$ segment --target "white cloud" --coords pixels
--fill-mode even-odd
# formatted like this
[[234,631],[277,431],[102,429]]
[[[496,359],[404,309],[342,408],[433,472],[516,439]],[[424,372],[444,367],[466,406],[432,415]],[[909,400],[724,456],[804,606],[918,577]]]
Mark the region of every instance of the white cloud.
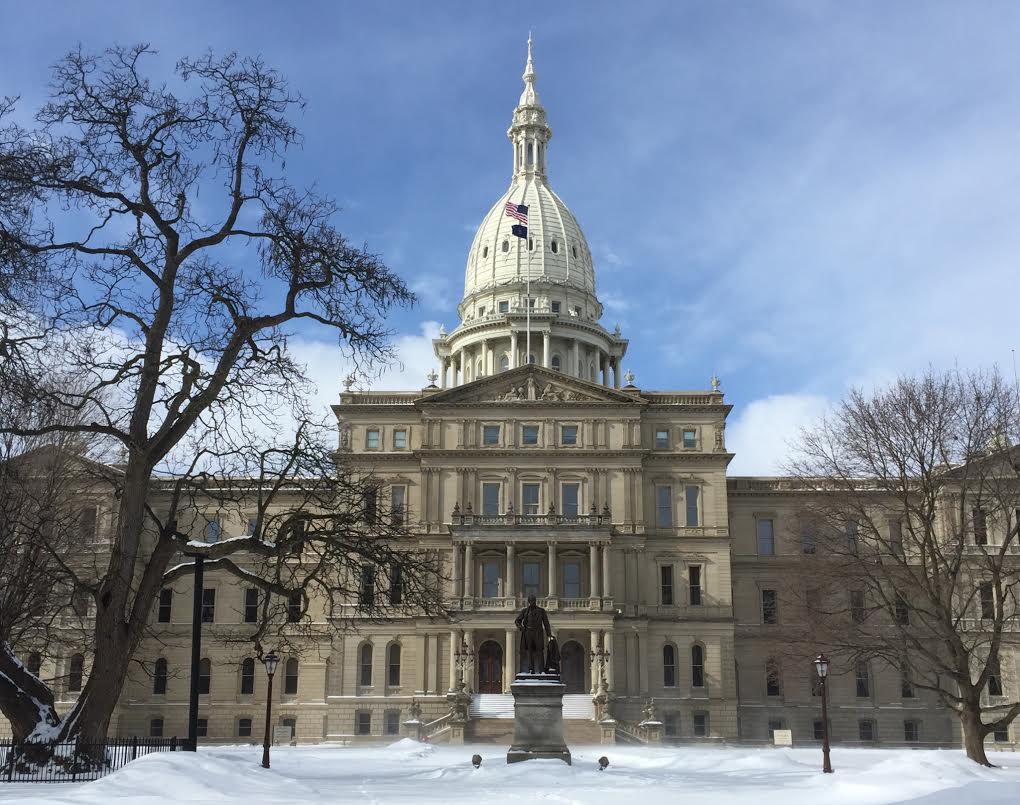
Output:
[[728,475],[773,475],[781,473],[783,464],[790,452],[790,445],[796,438],[801,428],[811,426],[831,405],[825,397],[811,394],[782,394],[755,400],[736,409],[736,416],[727,426],[727,449],[736,454],[729,468]]

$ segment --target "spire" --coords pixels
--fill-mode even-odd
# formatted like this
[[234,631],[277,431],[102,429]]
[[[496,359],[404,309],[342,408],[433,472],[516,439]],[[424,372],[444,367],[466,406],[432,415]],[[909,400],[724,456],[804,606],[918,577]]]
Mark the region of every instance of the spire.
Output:
[[533,63],[532,38],[529,31],[527,61],[522,77],[525,86],[513,115],[513,122],[508,132],[508,136],[514,144],[514,177],[534,177],[545,178],[545,169],[546,146],[552,134],[547,124],[545,111],[541,104],[535,85],[537,77]]

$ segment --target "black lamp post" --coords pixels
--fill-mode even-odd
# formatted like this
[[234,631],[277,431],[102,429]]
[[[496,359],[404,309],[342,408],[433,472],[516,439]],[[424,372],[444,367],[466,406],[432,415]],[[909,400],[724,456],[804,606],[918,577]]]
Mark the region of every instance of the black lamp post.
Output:
[[263,659],[265,665],[268,678],[264,742],[263,749],[262,768],[270,769],[270,753],[271,737],[270,733],[272,700],[273,680],[279,661],[279,659],[274,651],[270,651]]
[[821,692],[823,742],[823,773],[832,773],[833,769],[830,762],[830,752],[827,711],[827,688],[826,681],[828,673],[829,659],[823,654],[819,654],[814,663],[820,682]]

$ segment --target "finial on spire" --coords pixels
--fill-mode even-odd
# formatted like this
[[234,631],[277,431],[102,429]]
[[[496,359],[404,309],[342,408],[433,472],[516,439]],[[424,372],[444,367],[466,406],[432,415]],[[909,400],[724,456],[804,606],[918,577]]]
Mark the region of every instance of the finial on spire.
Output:
[[525,70],[522,77],[525,84],[525,89],[521,96],[520,103],[521,106],[538,106],[540,103],[535,86],[537,76],[534,67],[532,49],[532,38],[530,30],[527,44],[528,48],[527,59]]

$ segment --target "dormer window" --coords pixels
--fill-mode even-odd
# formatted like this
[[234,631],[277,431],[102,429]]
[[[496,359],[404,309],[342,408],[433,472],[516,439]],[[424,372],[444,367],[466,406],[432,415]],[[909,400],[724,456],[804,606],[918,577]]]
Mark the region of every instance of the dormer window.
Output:
[[505,253],[509,252],[509,240],[504,240],[501,245],[501,251]]
[[554,238],[551,242],[551,251],[554,253],[558,253],[558,243]]

